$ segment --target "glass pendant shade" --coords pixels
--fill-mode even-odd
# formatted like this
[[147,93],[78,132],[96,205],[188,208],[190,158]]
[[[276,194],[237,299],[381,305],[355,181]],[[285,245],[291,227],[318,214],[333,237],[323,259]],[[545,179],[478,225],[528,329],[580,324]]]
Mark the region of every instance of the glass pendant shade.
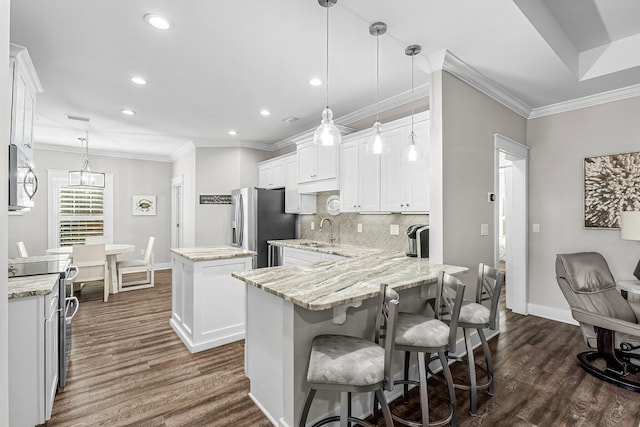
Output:
[[71,187],[82,187],[105,188],[105,174],[101,172],[96,172],[92,170],[88,155],[88,132],[86,138],[79,138],[81,142],[85,145],[85,158],[83,166],[80,170],[69,171],[68,176],[68,185]]
[[366,153],[378,155],[385,154],[390,152],[390,145],[387,140],[383,135],[382,128],[382,124],[377,120],[372,127],[373,131],[372,136],[368,140],[366,146]]
[[326,107],[322,114],[322,120],[320,126],[316,130],[314,134],[314,143],[317,145],[329,146],[338,145],[341,143],[341,135],[339,130],[333,121],[333,114],[330,108]]
[[411,163],[420,160],[424,157],[424,153],[421,147],[417,144],[415,132],[411,132],[409,139],[409,143],[403,151],[403,156],[404,161]]

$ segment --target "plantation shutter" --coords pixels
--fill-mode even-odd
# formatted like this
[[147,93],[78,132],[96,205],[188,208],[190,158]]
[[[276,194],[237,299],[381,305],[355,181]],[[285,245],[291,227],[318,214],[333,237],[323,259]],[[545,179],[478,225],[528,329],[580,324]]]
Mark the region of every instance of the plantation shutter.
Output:
[[76,244],[84,244],[86,236],[99,235],[104,235],[104,188],[72,187],[61,186],[59,190],[59,246],[70,246]]

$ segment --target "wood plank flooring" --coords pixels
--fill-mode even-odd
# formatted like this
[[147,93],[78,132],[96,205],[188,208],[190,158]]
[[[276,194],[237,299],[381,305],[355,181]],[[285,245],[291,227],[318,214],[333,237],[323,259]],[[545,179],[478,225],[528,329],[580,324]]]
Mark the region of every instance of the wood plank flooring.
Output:
[[[243,368],[243,343],[239,342],[195,354],[190,353],[169,326],[171,303],[170,270],[156,273],[156,287],[112,295],[106,304],[101,301],[102,287],[89,285],[82,291],[80,309],[73,322],[73,349],[67,386],[56,398],[49,426],[270,426],[269,422],[248,397],[249,383]],[[640,421],[640,395],[600,381],[587,374],[579,367],[575,354],[586,349],[577,327],[530,316],[521,316],[506,312],[501,317],[501,335],[490,341],[496,369],[496,394],[492,397],[480,392],[477,417],[468,416],[468,393],[457,390],[459,426],[638,426]],[[445,388],[432,379],[429,383],[432,420],[446,412]],[[412,391],[406,404],[398,400],[392,404],[396,413],[419,419],[418,395]],[[455,377],[463,381],[466,371],[464,364],[455,363],[451,366]],[[483,363],[481,352],[475,351],[477,362]]]

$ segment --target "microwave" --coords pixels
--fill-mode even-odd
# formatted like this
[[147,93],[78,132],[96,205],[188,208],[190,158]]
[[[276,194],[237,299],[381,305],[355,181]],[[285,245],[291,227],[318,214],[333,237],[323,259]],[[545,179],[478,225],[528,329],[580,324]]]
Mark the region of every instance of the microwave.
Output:
[[32,162],[27,153],[26,153],[17,146],[13,144],[9,144],[9,166],[8,170],[9,174],[9,198],[8,205],[9,211],[17,211],[34,207],[34,197],[38,188],[38,180],[34,170]]

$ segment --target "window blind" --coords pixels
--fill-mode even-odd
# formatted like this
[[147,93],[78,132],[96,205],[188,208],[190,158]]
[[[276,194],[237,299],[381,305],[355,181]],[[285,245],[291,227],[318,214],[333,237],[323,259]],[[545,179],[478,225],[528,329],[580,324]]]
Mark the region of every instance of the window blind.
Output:
[[59,242],[60,246],[70,246],[76,244],[84,244],[86,236],[97,235],[104,235],[104,188],[68,187],[61,186],[59,192],[59,226]]

